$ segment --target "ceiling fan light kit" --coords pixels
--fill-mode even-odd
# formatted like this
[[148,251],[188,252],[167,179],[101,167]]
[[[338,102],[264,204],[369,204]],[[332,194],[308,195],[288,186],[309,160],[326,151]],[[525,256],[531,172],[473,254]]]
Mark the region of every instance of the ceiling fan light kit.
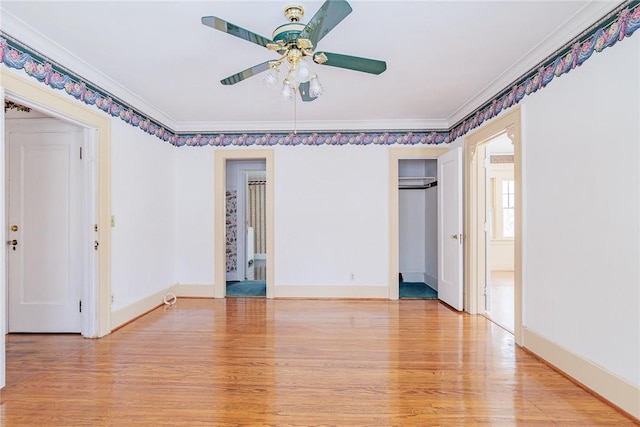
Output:
[[286,74],[282,80],[281,97],[291,101],[298,92],[303,101],[313,101],[323,93],[323,88],[317,76],[309,65],[311,61],[319,65],[326,65],[379,75],[387,69],[384,61],[327,52],[314,52],[315,47],[320,40],[350,13],[352,9],[348,2],[343,0],[327,0],[307,24],[299,23],[305,13],[303,7],[298,5],[285,6],[284,13],[289,22],[274,29],[271,40],[214,16],[201,17],[202,24],[262,46],[279,54],[279,58],[261,63],[221,80],[223,85],[232,85],[260,73],[267,71],[262,80],[263,85],[270,87],[276,86],[280,80],[280,67],[284,63]]

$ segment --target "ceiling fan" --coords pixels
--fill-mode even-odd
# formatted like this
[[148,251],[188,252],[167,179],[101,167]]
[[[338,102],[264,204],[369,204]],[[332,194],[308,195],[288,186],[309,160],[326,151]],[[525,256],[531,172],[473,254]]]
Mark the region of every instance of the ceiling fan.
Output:
[[306,25],[300,22],[305,10],[300,5],[289,5],[284,9],[284,13],[289,22],[278,27],[273,31],[272,40],[214,16],[205,16],[201,18],[202,24],[267,48],[279,54],[279,58],[261,63],[221,80],[222,85],[232,85],[263,72],[268,71],[262,80],[265,85],[274,85],[278,83],[278,75],[284,62],[287,74],[283,81],[281,96],[287,99],[292,99],[298,91],[303,101],[313,101],[323,92],[317,76],[309,69],[306,59],[310,58],[316,64],[336,67],[374,74],[380,74],[386,70],[386,63],[383,61],[328,52],[315,52],[316,44],[353,10],[348,2],[343,0],[327,0]]

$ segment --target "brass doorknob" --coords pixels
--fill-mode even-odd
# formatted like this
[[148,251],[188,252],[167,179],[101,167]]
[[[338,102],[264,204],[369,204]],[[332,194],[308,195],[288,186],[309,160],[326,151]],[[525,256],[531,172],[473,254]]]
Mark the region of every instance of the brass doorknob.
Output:
[[18,227],[17,225],[12,225],[10,228],[11,231],[13,232],[17,232],[19,228]]

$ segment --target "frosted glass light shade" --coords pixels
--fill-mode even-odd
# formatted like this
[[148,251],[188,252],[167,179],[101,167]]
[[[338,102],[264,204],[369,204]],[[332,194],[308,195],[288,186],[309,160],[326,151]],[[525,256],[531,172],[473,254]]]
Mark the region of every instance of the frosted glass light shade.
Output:
[[317,76],[315,74],[310,81],[309,95],[314,98],[318,97],[319,96],[323,93],[323,88],[319,81]]
[[269,70],[264,76],[262,80],[262,84],[265,86],[270,87],[275,87],[278,82],[278,75],[277,71],[273,68],[270,68]]
[[293,92],[293,88],[292,90],[291,84],[288,79],[285,79],[282,86],[281,95],[283,99],[290,101],[292,100],[294,95]]
[[301,60],[296,64],[295,75],[295,80],[301,83],[307,82],[311,79],[312,75],[307,63],[305,60]]

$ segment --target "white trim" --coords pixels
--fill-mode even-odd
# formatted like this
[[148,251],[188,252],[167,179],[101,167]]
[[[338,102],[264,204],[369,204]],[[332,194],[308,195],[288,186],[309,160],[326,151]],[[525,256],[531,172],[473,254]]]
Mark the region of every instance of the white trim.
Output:
[[357,286],[325,285],[298,286],[285,285],[275,287],[275,298],[348,298],[361,299],[365,298],[378,299],[389,299],[389,289],[387,285],[375,286]]
[[214,284],[176,284],[171,290],[177,297],[208,298],[214,298]]
[[390,147],[388,152],[389,164],[389,193],[388,197],[389,203],[389,273],[388,298],[392,300],[399,300],[399,160],[404,159],[437,159],[437,157],[449,151],[449,147]]
[[480,197],[484,197],[485,187],[480,177],[485,177],[480,159],[485,159],[486,142],[498,135],[508,131],[513,132],[515,196],[515,227],[514,250],[514,336],[516,344],[523,345],[522,337],[523,315],[523,289],[522,285],[523,271],[523,252],[524,244],[523,225],[524,199],[523,195],[522,124],[522,106],[515,106],[464,137],[465,157],[465,268],[464,272],[465,282],[465,310],[471,314],[484,313],[484,300],[481,296],[486,272],[484,263],[486,252],[483,228],[484,212],[478,209]]
[[[424,131],[424,129],[446,131],[449,127],[449,121],[440,119],[405,119],[401,120],[338,120],[324,121],[318,120],[298,121],[296,125],[298,132],[313,131],[335,131],[339,130],[344,132],[355,131],[368,131],[383,130],[387,132],[394,129],[404,131],[409,130]],[[204,122],[194,121],[176,123],[173,131],[193,133],[195,129],[200,133],[237,131],[241,133],[255,131],[276,131],[291,132],[291,121],[270,121],[248,122],[243,121],[223,122]]]
[[226,241],[224,237],[226,233],[225,218],[226,166],[227,160],[264,160],[266,168],[266,232],[267,236],[266,285],[266,298],[274,298],[275,270],[275,246],[274,241],[275,237],[274,224],[275,155],[273,148],[268,149],[223,149],[215,150],[213,158],[214,164],[214,237],[214,298],[222,298],[226,297]]
[[[0,334],[2,335],[0,339],[0,389],[4,388],[6,384],[6,376],[5,343],[7,328],[7,314],[5,309],[5,314],[0,315]],[[7,273],[6,254],[6,249],[0,252],[0,268],[2,271],[0,274],[0,307],[6,307],[7,301],[7,282],[6,277]],[[5,141],[4,108],[0,112],[0,148],[0,177],[5,177],[5,149],[4,151]],[[6,190],[4,181],[0,186],[0,191],[2,191],[2,197],[0,197],[0,224],[5,224],[6,206],[5,207]],[[2,227],[0,231],[0,241],[6,241],[6,227]],[[3,86],[0,84],[0,97],[4,100],[5,91]]]
[[402,273],[403,277],[403,281],[408,282],[424,282],[425,276],[425,272],[406,272],[402,271],[399,273]]
[[424,283],[425,283],[432,288],[436,290],[438,289],[438,281],[437,277],[432,276],[425,273],[424,278]]
[[[96,305],[90,308],[94,310],[97,321],[97,328],[95,336],[103,336],[110,333],[110,323],[109,319],[111,312],[110,306],[111,254],[111,231],[110,227],[111,213],[110,189],[111,183],[110,146],[111,142],[110,131],[110,118],[69,97],[56,93],[51,89],[24,77],[8,71],[4,68],[0,68],[0,79],[3,83],[6,97],[48,113],[57,118],[87,129],[95,129],[97,156],[97,191],[98,201],[97,214],[99,250],[97,252],[97,270],[98,282],[96,286]],[[6,293],[6,283],[3,287]]]
[[98,314],[94,307],[98,307],[99,284],[98,267],[98,255],[93,246],[93,242],[98,240],[98,235],[93,226],[98,224],[98,159],[97,155],[98,137],[97,130],[85,128],[83,139],[83,175],[84,185],[82,223],[82,233],[84,281],[82,293],[83,306],[92,308],[88,310],[84,310],[81,314],[81,335],[88,338],[94,338],[98,336]]
[[640,420],[640,388],[630,383],[600,366],[572,352],[558,344],[549,340],[524,326],[523,331],[523,340],[527,349],[573,379],[624,411]]
[[135,319],[160,306],[163,305],[164,297],[166,293],[171,291],[173,287],[168,287],[120,309],[111,312],[111,331]]

